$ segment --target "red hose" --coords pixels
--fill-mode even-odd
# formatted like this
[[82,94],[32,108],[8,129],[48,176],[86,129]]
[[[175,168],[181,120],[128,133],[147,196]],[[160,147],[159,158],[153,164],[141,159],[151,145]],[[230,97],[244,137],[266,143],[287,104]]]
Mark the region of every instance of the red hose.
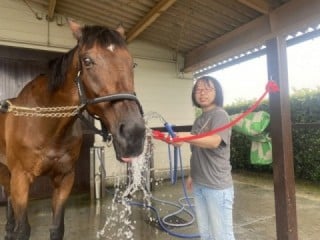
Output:
[[227,124],[220,127],[207,132],[201,133],[196,135],[185,137],[176,137],[172,138],[168,136],[166,138],[165,134],[159,131],[153,131],[153,138],[161,140],[170,143],[185,141],[188,141],[201,138],[212,135],[216,133],[224,130],[233,126],[237,123],[243,118],[256,109],[260,104],[266,95],[271,92],[275,92],[279,91],[279,88],[277,84],[273,81],[269,81],[266,86],[266,90],[263,94],[253,105],[240,115],[236,118],[231,121]]

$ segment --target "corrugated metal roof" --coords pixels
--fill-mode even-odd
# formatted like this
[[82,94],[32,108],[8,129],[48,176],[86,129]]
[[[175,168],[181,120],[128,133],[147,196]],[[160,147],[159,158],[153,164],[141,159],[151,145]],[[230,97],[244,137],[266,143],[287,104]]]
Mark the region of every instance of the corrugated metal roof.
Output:
[[[180,0],[98,0],[94,1],[82,0],[25,0],[26,2],[40,4],[47,8],[49,17],[52,18],[57,14],[76,19],[89,24],[95,24],[104,25],[114,29],[120,22],[129,34],[128,40],[131,41],[135,38],[147,41],[173,49],[183,54],[187,53],[194,49],[227,33],[255,19],[264,14],[263,11],[268,12],[290,0]],[[140,25],[142,29],[135,29],[139,32],[133,39],[132,36],[137,33],[131,30]]]
[[[87,24],[93,24],[104,25],[110,28],[116,28],[120,23],[125,28],[128,42],[138,39],[169,48],[187,57],[185,71],[193,71],[228,58],[237,54],[249,46],[256,47],[252,42],[256,40],[258,44],[269,36],[280,33],[284,30],[291,30],[291,24],[304,25],[304,19],[319,19],[318,14],[320,7],[319,0],[304,1],[300,0],[93,0],[22,0],[32,8],[40,5],[48,11],[48,19],[52,21],[61,21],[61,16],[75,19]],[[241,38],[238,42],[237,35]]]

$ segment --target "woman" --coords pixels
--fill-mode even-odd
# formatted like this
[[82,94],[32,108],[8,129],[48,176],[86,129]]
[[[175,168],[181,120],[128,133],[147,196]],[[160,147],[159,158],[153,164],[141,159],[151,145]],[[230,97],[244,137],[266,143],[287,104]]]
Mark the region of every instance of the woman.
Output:
[[[233,201],[234,195],[233,182],[231,173],[230,154],[230,145],[231,129],[227,129],[215,134],[194,140],[184,141],[191,145],[191,175],[187,180],[187,187],[193,190],[195,201],[195,208],[200,235],[202,240],[234,240],[233,225]],[[178,137],[185,137],[209,131],[225,125],[229,123],[229,117],[226,111],[222,108],[223,104],[223,95],[221,86],[217,80],[209,76],[205,76],[197,80],[192,91],[192,98],[193,104],[201,109],[202,113],[195,121],[192,128],[191,133],[179,133]],[[181,145],[182,141],[174,144]]]

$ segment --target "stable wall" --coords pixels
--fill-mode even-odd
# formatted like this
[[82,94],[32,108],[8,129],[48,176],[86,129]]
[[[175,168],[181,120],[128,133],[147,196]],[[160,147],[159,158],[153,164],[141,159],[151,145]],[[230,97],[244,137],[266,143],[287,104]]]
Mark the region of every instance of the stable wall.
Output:
[[59,15],[54,21],[50,22],[46,21],[46,14],[47,10],[37,5],[31,5],[34,12],[33,13],[25,2],[21,0],[0,0],[0,45],[9,46],[29,48],[35,49],[55,51],[60,52],[64,52],[68,50],[76,44],[76,42],[71,33],[67,25],[66,19]]
[[[138,65],[135,71],[135,83],[137,95],[143,106],[146,115],[151,111],[159,113],[169,122],[175,125],[191,125],[194,119],[194,111],[191,101],[191,90],[193,82],[191,76],[183,76],[178,70],[182,68],[183,58],[171,50],[140,41],[133,41],[128,47]],[[46,14],[47,10],[38,5],[32,5],[32,12],[23,0],[0,0],[0,45],[7,46],[19,47],[57,52],[65,52],[72,48],[76,43],[63,16],[56,16],[55,20],[51,22],[46,21]],[[112,179],[116,176],[125,176],[127,172],[127,168],[125,164],[119,163],[115,158],[113,148],[109,148],[101,140],[100,136],[95,136],[95,146],[105,146],[105,164],[109,167],[106,169],[107,175],[107,179]],[[169,166],[168,161],[168,153],[166,144],[158,141],[154,141],[154,161],[155,175],[160,177],[167,176]],[[183,146],[182,150],[184,162],[184,167],[188,168],[190,151],[188,146]],[[158,119],[151,119],[149,122],[149,127],[161,127],[163,123]]]

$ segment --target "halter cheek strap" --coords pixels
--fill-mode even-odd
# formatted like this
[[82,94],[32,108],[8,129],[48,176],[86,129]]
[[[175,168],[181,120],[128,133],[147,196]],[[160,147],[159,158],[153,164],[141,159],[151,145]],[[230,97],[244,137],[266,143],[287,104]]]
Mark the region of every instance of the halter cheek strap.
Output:
[[85,105],[87,104],[86,95],[85,96],[83,85],[80,78],[81,72],[81,70],[79,70],[75,79],[75,82],[77,87],[80,100],[80,105],[86,106]]

